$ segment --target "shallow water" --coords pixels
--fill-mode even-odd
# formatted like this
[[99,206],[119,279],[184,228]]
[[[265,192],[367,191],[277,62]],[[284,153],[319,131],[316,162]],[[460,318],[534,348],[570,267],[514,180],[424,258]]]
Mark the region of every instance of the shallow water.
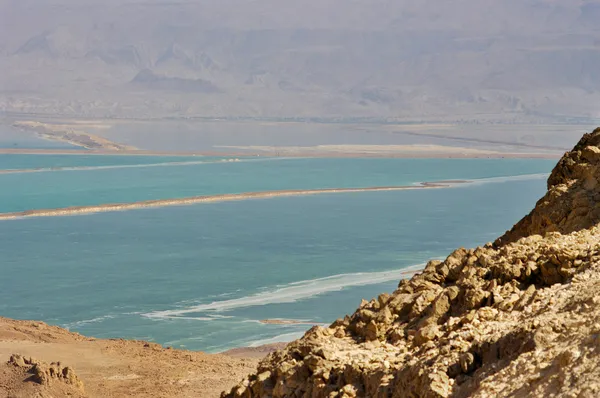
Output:
[[[0,191],[0,212],[17,212],[27,210],[99,205],[105,203],[123,203],[170,198],[181,198],[193,196],[293,189],[318,189],[409,185],[424,181],[433,181],[451,179],[473,179],[547,172],[554,162],[550,160],[500,159],[286,159],[276,158],[254,159],[242,159],[238,162],[231,162],[218,159],[190,161],[183,165],[147,164],[114,164],[115,156],[104,160],[107,164],[99,165],[100,157],[86,157],[76,160],[74,155],[69,155],[67,161],[78,164],[79,170],[62,170],[39,173],[0,174],[0,185],[7,188]],[[52,158],[36,160],[37,167],[45,160],[50,168]],[[117,160],[124,161],[135,157],[119,156]]]
[[211,161],[215,161],[225,159],[217,157],[189,156],[154,156],[138,155],[134,156],[120,155],[104,155],[54,154],[0,154],[0,170],[30,170],[54,172],[59,168],[67,168],[81,171],[99,169],[113,169],[133,167],[139,167],[160,166],[183,163],[186,164],[199,164]]
[[[405,269],[445,255],[459,246],[475,246],[494,239],[530,210],[545,190],[544,174],[550,171],[553,162],[540,160],[507,160],[297,159],[268,162],[163,167],[130,181],[131,191],[154,192],[158,195],[182,194],[185,189],[198,189],[197,180],[202,180],[205,192],[233,190],[260,190],[269,187],[319,187],[357,184],[367,186],[401,184],[431,180],[481,178],[476,183],[438,190],[352,193],[215,203],[78,216],[0,221],[0,315],[22,319],[41,319],[92,336],[139,338],[170,345],[214,352],[229,348],[292,339],[307,329],[308,325],[264,325],[259,320],[281,318],[325,324],[355,309],[361,300],[395,288]],[[131,170],[146,170],[150,168],[41,173],[57,184],[56,176],[83,176],[77,179],[63,178],[64,198],[90,196],[86,180],[97,180],[96,173],[108,173],[103,181],[131,179]],[[0,204],[6,209],[6,197],[19,204],[39,187],[28,179],[29,188],[15,186],[4,182]],[[169,186],[168,174],[178,181]],[[34,202],[44,204],[45,193]],[[112,192],[109,184],[102,192]],[[49,196],[52,203],[63,203]],[[22,179],[34,174],[21,174]]]
[[39,137],[34,133],[30,131],[26,131],[6,124],[1,123],[4,120],[0,120],[0,145],[0,149],[59,149],[61,150],[82,149],[65,142],[47,140]]

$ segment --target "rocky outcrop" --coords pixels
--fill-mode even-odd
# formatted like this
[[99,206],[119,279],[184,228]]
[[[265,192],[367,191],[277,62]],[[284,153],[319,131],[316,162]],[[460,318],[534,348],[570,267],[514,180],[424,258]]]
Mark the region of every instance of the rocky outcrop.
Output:
[[73,370],[73,369],[67,366],[63,367],[60,362],[55,362],[48,364],[33,358],[27,358],[17,354],[13,354],[10,358],[8,363],[18,368],[24,368],[31,375],[29,379],[31,381],[43,385],[48,385],[56,381],[71,385],[82,391],[83,391],[83,384]]
[[355,313],[335,322],[329,328],[313,327],[305,336],[263,360],[256,372],[222,397],[447,397],[528,395],[543,397],[553,394],[592,397],[600,395],[600,299],[596,295],[600,282],[600,234],[598,209],[600,166],[600,128],[584,136],[578,145],[561,159],[548,180],[549,190],[533,211],[498,241],[473,249],[457,249],[444,261],[430,261],[423,272],[408,280],[402,280],[394,294],[383,294],[370,301],[363,301]]
[[501,245],[518,239],[527,236],[549,232],[555,232],[568,233],[593,226],[600,223],[600,127],[593,132],[584,135],[572,151],[565,154],[558,163],[552,172],[548,180],[548,191],[544,197],[539,200],[532,212],[496,241],[496,245]]
[[43,361],[31,357],[13,354],[8,361],[0,365],[0,396],[4,396],[14,398],[27,398],[31,397],[44,398],[62,397],[83,398],[88,396],[84,390],[83,383],[71,367],[65,366],[58,362],[53,362],[49,364]]

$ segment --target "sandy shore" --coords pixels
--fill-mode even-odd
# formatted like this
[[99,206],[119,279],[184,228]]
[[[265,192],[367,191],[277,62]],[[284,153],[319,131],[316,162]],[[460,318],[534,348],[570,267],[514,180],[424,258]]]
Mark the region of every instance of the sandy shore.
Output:
[[231,349],[220,353],[220,355],[225,355],[236,358],[246,358],[261,359],[270,353],[276,350],[282,349],[289,343],[285,343],[274,343],[260,346],[256,347],[244,347]]
[[304,158],[429,158],[451,159],[456,158],[471,158],[475,159],[486,158],[521,158],[544,159],[558,159],[563,153],[530,153],[508,152],[452,152],[431,150],[427,151],[408,151],[396,152],[392,151],[384,152],[372,152],[347,149],[343,151],[329,151],[325,150],[319,151],[302,150],[281,152],[276,150],[254,151],[250,150],[242,151],[166,151],[132,150],[109,151],[105,150],[59,149],[28,149],[0,148],[0,154],[23,154],[46,155],[90,155],[163,156],[187,156],[240,157],[281,157]]
[[81,206],[51,209],[40,209],[6,213],[0,213],[0,220],[15,219],[30,217],[46,217],[91,214],[95,213],[121,211],[138,209],[185,205],[256,199],[264,199],[278,197],[303,196],[310,195],[340,193],[365,192],[390,191],[446,188],[453,184],[467,182],[457,180],[452,182],[424,183],[412,186],[393,186],[358,188],[344,188],[301,190],[285,190],[216,195],[198,196],[175,199],[166,199],[152,200],[128,203],[105,204],[89,206]]
[[287,319],[264,319],[259,321],[259,322],[264,324],[281,325],[315,325],[315,323],[301,320]]
[[[88,149],[95,149],[112,151],[131,150],[136,150],[137,148],[111,141],[101,136],[95,135],[80,129],[87,124],[62,124],[46,123],[35,121],[15,121],[12,126],[20,129],[33,132],[41,138],[53,141],[62,142]],[[101,128],[105,126],[91,124],[87,127]]]
[[202,158],[198,158],[198,160],[172,161],[155,163],[137,164],[117,164],[109,165],[87,166],[70,166],[48,167],[43,167],[23,169],[4,169],[0,170],[0,174],[11,174],[34,173],[68,171],[85,171],[114,168],[125,168],[148,167],[184,166],[205,164],[226,163],[252,161],[256,161],[261,159],[249,159],[227,158],[216,160],[203,160]]

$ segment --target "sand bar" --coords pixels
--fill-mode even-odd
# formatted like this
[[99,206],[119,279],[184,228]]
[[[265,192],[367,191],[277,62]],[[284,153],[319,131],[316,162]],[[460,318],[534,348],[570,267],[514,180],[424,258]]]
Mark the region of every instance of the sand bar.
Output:
[[[117,151],[126,150],[137,150],[134,146],[125,145],[111,141],[103,137],[89,133],[80,129],[84,124],[69,125],[53,124],[34,121],[16,121],[13,126],[21,129],[35,132],[41,138],[61,142],[88,149],[93,149]],[[101,128],[108,128],[109,126],[98,124],[88,124],[88,127]]]
[[87,206],[79,206],[51,209],[37,209],[18,212],[0,213],[0,220],[25,218],[30,217],[44,217],[91,214],[95,213],[121,211],[137,209],[187,205],[203,203],[208,203],[257,199],[264,199],[276,197],[283,197],[313,195],[321,194],[342,193],[409,190],[446,188],[465,181],[455,181],[447,183],[423,183],[418,185],[402,186],[391,186],[356,188],[336,188],[305,190],[285,190],[213,195],[197,196],[173,199],[163,199],[124,203],[103,204]]
[[317,151],[307,150],[300,147],[295,151],[288,151],[284,152],[277,150],[274,146],[273,150],[258,151],[248,150],[231,150],[167,151],[139,150],[125,150],[115,151],[95,149],[88,150],[78,149],[39,149],[17,148],[0,148],[0,154],[56,155],[113,155],[130,156],[134,155],[141,156],[186,156],[239,157],[272,157],[315,158],[404,158],[408,159],[421,158],[463,159],[508,158],[541,159],[559,159],[563,152],[548,153],[502,152],[463,152],[457,151],[453,152],[443,151],[395,151],[381,152],[365,151],[358,148],[354,149],[349,148],[345,151],[331,151],[325,150]]
[[[69,171],[87,171],[109,169],[130,168],[153,167],[180,166],[185,166],[207,164],[227,163],[238,162],[246,162],[250,160],[246,159],[241,160],[238,158],[226,158],[215,161],[199,159],[198,160],[173,162],[130,164],[114,164],[91,166],[69,166],[47,167],[42,167],[22,169],[6,169],[0,170],[0,174],[12,174],[31,173],[46,172]],[[254,159],[254,158],[249,161],[256,161],[261,159]]]

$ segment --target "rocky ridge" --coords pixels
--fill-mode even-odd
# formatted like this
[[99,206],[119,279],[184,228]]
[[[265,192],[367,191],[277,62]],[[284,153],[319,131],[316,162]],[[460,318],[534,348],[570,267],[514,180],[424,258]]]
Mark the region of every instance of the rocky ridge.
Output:
[[531,213],[520,221],[509,231],[495,242],[496,246],[515,241],[522,237],[549,232],[567,233],[597,225],[600,221],[600,128],[596,128],[593,133],[585,134],[573,150],[565,154],[551,173],[547,184],[548,192],[537,203]]
[[30,381],[43,385],[49,385],[55,382],[60,382],[73,386],[78,390],[83,391],[83,384],[73,370],[73,369],[67,366],[62,366],[60,362],[54,362],[49,364],[31,357],[28,358],[14,353],[9,359],[8,364],[20,369],[25,370],[30,376]]
[[313,327],[301,338],[263,360],[255,372],[221,397],[416,397],[563,396],[594,397],[600,395],[600,298],[596,297],[600,282],[600,181],[600,128],[586,134],[571,152],[566,153],[556,166],[548,180],[548,192],[537,204],[534,210],[497,241],[474,249],[457,249],[444,261],[430,261],[423,272],[408,280],[402,280],[394,294],[383,294],[370,301],[363,301],[355,313],[337,321],[327,328]]

